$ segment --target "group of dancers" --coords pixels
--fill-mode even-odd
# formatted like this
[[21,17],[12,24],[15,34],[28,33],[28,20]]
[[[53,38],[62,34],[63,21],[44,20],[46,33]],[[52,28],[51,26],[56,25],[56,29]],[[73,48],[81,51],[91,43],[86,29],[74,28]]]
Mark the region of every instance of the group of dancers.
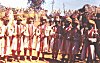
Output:
[[[84,59],[88,58],[87,62],[92,62],[92,60],[96,60],[96,56],[97,54],[100,59],[100,55],[98,50],[100,43],[100,33],[98,33],[98,28],[97,30],[95,21],[91,20],[90,16],[88,15],[87,14],[84,18],[85,20],[81,23],[77,16],[79,16],[76,14],[71,15],[73,16],[66,16],[62,17],[60,16],[55,16],[55,17],[50,19],[50,20],[47,19],[42,16],[38,19],[40,23],[40,24],[36,26],[35,23],[34,18],[28,18],[24,20],[17,18],[15,20],[15,17],[13,22],[9,21],[9,19],[5,18],[0,19],[0,55],[5,58],[5,61],[7,61],[9,55],[11,54],[14,62],[16,60],[15,58],[16,54],[14,53],[17,53],[17,59],[19,62],[20,58],[21,52],[24,51],[24,58],[26,61],[28,54],[28,49],[29,51],[30,62],[32,59],[32,54],[33,56],[32,50],[36,50],[37,52],[37,58],[38,60],[41,52],[42,54],[42,59],[44,59],[44,53],[47,52],[51,52],[52,54],[52,58],[56,60],[59,52],[62,54],[62,59],[64,59],[67,54],[68,56],[69,61],[73,63],[75,61],[76,55],[80,53],[81,54],[80,58],[82,59],[80,60],[86,60]],[[9,52],[11,51],[12,53]]]

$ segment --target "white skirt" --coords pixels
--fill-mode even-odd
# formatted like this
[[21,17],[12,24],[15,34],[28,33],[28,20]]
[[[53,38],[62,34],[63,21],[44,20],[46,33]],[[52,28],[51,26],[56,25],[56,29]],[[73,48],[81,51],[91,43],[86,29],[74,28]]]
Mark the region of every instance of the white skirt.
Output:
[[24,44],[23,35],[21,38],[21,51],[24,51]]
[[29,44],[29,37],[27,35],[24,40],[24,48],[28,48]]
[[4,41],[5,41],[3,37],[1,40],[0,38],[0,45],[1,49],[0,52],[2,58],[4,55],[4,48],[5,44]]
[[91,52],[92,58],[93,60],[95,56],[95,49],[94,45],[90,45]]
[[11,52],[10,45],[10,41],[9,37],[6,37],[7,41],[5,43],[5,39],[3,38],[0,40],[1,42],[0,46],[1,44],[1,56],[3,57],[5,55],[9,55]]
[[50,42],[50,48],[53,49],[54,42],[54,38],[52,38]]
[[35,35],[33,38],[32,48],[35,49],[36,49],[37,41],[36,43],[37,39]]
[[48,46],[47,42],[47,38],[48,37],[44,38],[44,43],[43,50],[44,52],[48,52]]
[[12,43],[12,48],[11,46],[12,50],[17,50],[17,39],[18,38],[14,37]]
[[36,51],[40,51],[40,38],[38,36],[37,40]]
[[[47,52],[48,52],[48,49],[47,38],[44,38],[42,42],[44,43],[41,43],[40,42],[40,38],[38,38],[37,42],[36,51]],[[40,45],[42,44],[43,46]]]
[[11,38],[7,37],[7,44],[6,51],[5,55],[9,55],[11,51],[10,46],[10,39]]
[[1,52],[2,48],[1,50],[2,43],[2,39],[0,39],[0,54],[1,56]]

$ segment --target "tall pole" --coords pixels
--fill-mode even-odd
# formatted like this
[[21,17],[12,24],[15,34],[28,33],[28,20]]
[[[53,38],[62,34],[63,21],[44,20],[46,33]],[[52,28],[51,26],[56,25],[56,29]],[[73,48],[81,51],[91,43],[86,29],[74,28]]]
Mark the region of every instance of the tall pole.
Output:
[[52,11],[53,13],[54,1],[54,0],[52,2]]
[[63,2],[63,9],[65,15],[65,4]]

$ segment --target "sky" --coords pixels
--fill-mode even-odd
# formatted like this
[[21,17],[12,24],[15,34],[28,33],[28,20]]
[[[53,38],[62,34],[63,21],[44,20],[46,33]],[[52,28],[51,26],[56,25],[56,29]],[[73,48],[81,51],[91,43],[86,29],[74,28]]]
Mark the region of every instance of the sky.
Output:
[[27,6],[27,0],[0,0],[0,3],[3,5],[7,7],[10,7],[17,8],[15,7],[24,8]]
[[[63,2],[65,4],[65,8],[68,9],[77,9],[81,8],[84,4],[89,4],[99,6],[100,2],[100,0],[54,0],[55,4],[54,2],[54,9],[60,9],[58,8],[62,9],[63,7]],[[47,9],[51,7],[51,4],[53,0],[46,0],[46,4],[44,4],[44,8],[48,8]]]
[[[54,0],[54,6],[53,5],[54,9],[58,9],[63,10],[63,3],[65,5],[65,9],[70,10],[68,9],[75,10],[76,10],[83,7],[83,5],[88,4],[99,6],[100,4],[100,0]],[[27,0],[0,0],[0,3],[5,6],[12,7],[22,7],[23,8],[27,7]],[[52,2],[53,0],[45,0],[45,3],[41,6],[45,9],[51,11],[52,9]]]
[[[99,6],[100,4],[100,0],[54,0],[54,5],[54,9],[58,9],[63,10],[63,3],[65,5],[65,9],[70,10],[68,9],[75,10],[82,8],[85,4],[89,4]],[[43,9],[44,8],[48,10],[48,8],[51,12],[52,8],[52,2],[53,0],[46,0],[46,4],[43,5]]]

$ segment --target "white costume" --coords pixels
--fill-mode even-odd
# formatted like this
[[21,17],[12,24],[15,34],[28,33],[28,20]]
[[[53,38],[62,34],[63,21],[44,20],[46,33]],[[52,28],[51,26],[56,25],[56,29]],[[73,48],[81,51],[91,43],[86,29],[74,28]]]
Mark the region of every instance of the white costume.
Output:
[[[18,51],[22,51],[23,49],[23,37],[22,33],[24,32],[24,26],[22,25],[17,25],[17,23],[14,27],[13,34],[14,38],[13,36],[12,46],[12,50]],[[18,31],[19,31],[19,32],[18,33]],[[18,36],[19,35],[21,36]]]
[[[25,32],[24,33],[25,37],[24,42],[24,48],[33,48],[33,40],[34,36],[32,35],[36,34],[34,32],[34,28],[33,24],[26,24]],[[31,36],[31,37],[30,38],[30,36]]]
[[4,28],[2,27],[0,27],[0,55],[4,56],[3,51],[4,53]]
[[40,28],[37,28],[36,31],[36,35],[37,41],[36,39],[37,42],[36,47],[36,51],[40,51],[40,35],[41,33]]
[[10,31],[9,27],[4,25],[3,24],[3,29],[2,29],[4,33],[3,32],[4,36],[2,39],[3,39],[2,44],[2,56],[7,55],[11,54],[10,53],[10,40],[9,36],[11,32]]

